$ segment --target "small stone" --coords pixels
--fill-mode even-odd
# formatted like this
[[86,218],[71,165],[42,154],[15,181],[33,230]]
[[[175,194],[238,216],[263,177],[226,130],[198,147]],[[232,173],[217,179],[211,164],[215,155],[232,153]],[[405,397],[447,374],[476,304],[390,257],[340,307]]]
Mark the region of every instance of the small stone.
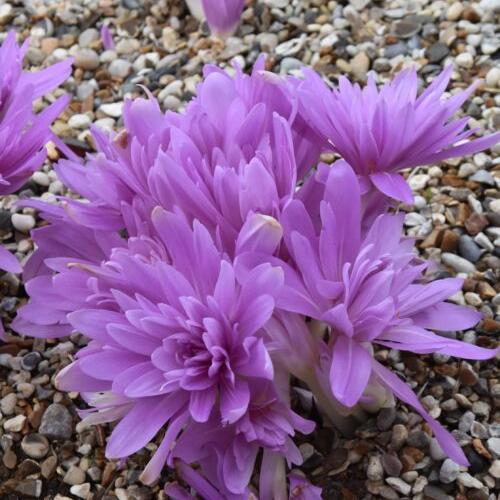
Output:
[[122,59],[116,59],[111,62],[108,68],[109,74],[113,77],[122,79],[127,77],[131,71],[133,65],[129,61]]
[[32,215],[26,214],[22,214],[14,213],[11,218],[12,224],[14,228],[21,232],[27,233],[36,226],[36,220]]
[[21,366],[24,370],[28,371],[32,371],[37,368],[38,364],[40,363],[41,357],[40,353],[36,352],[30,352],[23,356],[21,360]]
[[464,9],[462,2],[455,2],[449,7],[448,8],[446,14],[447,20],[452,21],[457,21],[461,16]]
[[477,171],[468,179],[475,182],[477,182],[491,186],[495,186],[495,180],[491,173],[486,170],[482,169],[481,169]]
[[[353,6],[357,11],[360,11],[367,7],[370,4],[371,0],[349,0],[349,4]],[[285,6],[289,3],[285,1]]]
[[416,191],[424,189],[427,185],[430,179],[430,176],[426,174],[418,174],[413,176],[408,179],[408,182],[412,190]]
[[[472,213],[467,219],[464,224],[467,231],[470,235],[474,236],[485,229],[489,224],[488,218],[484,214],[478,213]],[[490,210],[491,208],[491,202],[490,204]]]
[[80,484],[71,486],[70,490],[71,494],[75,495],[76,497],[81,498],[85,500],[89,496],[91,487],[90,483],[82,483],[84,484]]
[[378,429],[382,431],[386,431],[390,429],[394,422],[396,415],[396,407],[389,407],[387,408],[382,408],[379,413],[377,417],[377,425]]
[[74,465],[69,468],[64,477],[63,482],[70,485],[79,485],[85,482],[85,472],[80,468]]
[[412,489],[410,485],[401,479],[397,477],[388,477],[390,478],[386,478],[386,482],[393,488],[397,491],[405,496],[409,495]]
[[444,264],[452,268],[457,272],[466,273],[474,273],[476,270],[475,266],[467,260],[454,254],[450,253],[443,253],[441,257]]
[[398,457],[394,454],[385,453],[382,457],[382,465],[384,469],[388,476],[399,476],[402,470],[403,466],[401,462]]
[[443,252],[454,252],[458,248],[459,236],[456,232],[448,229],[444,231],[440,247]]
[[299,38],[294,38],[280,44],[276,47],[275,52],[278,55],[283,57],[290,56],[294,56],[300,52],[304,46],[306,39],[303,37]]
[[432,45],[427,49],[425,54],[430,63],[438,63],[449,54],[449,50],[445,43],[437,42]]
[[500,438],[494,437],[493,437],[487,440],[487,446],[490,452],[491,452],[495,459],[500,458]]
[[72,128],[73,129],[87,129],[90,125],[92,122],[89,116],[85,114],[73,114],[68,121],[68,126]]
[[447,495],[444,491],[437,487],[432,485],[426,485],[423,491],[424,495],[424,498],[432,500],[454,500],[454,497]]
[[26,416],[22,415],[17,415],[17,416],[10,419],[4,422],[3,426],[5,431],[8,432],[20,432],[23,428],[26,421]]
[[482,232],[480,233],[479,233],[474,237],[474,241],[481,247],[486,250],[492,252],[495,248],[493,244],[486,235]]
[[6,24],[11,20],[14,15],[13,8],[11,4],[9,3],[5,3],[1,5],[0,6],[0,25],[2,25]]
[[41,497],[43,484],[41,480],[37,479],[26,479],[17,484],[15,490],[16,492],[26,497],[38,498]]
[[50,178],[49,177],[45,172],[37,171],[32,174],[32,180],[37,184],[41,186],[45,187],[49,186],[50,182]]
[[484,401],[479,400],[473,403],[472,407],[472,411],[476,416],[481,417],[489,417],[490,412],[490,408],[489,404]]
[[25,454],[31,458],[38,459],[45,457],[49,450],[49,443],[46,437],[45,437],[40,434],[29,434],[24,437],[21,443],[21,447]]
[[432,438],[430,442],[430,453],[432,458],[437,461],[441,461],[445,459],[448,455],[443,451],[437,439],[433,438]]
[[500,199],[496,199],[496,200],[491,201],[489,205],[489,209],[493,212],[498,213],[500,213]]
[[41,424],[39,430],[40,433],[52,439],[58,439],[63,440],[71,438],[72,432],[72,418],[67,408],[60,404],[54,403],[49,406],[45,411],[42,417]]
[[369,480],[374,481],[379,481],[383,479],[384,473],[382,463],[379,455],[369,456],[367,471],[367,476]]
[[427,477],[423,476],[419,476],[415,481],[413,485],[412,492],[415,495],[422,493],[425,487],[428,483]]
[[420,449],[427,449],[430,443],[430,438],[428,434],[423,431],[419,430],[415,430],[410,432],[408,436],[407,443],[411,446]]
[[351,66],[353,75],[357,78],[362,80],[365,78],[368,71],[370,67],[370,60],[367,55],[365,51],[360,51],[351,61]]
[[92,43],[97,41],[100,37],[99,31],[97,29],[93,28],[89,28],[81,32],[78,38],[78,45],[81,47],[85,48],[89,47]]
[[[478,381],[478,376],[470,364],[466,361],[462,361],[459,372],[459,379],[462,384],[469,386],[474,386]],[[455,400],[450,400],[453,401]]]
[[47,458],[42,462],[41,467],[41,473],[44,478],[49,479],[51,478],[56,470],[57,464],[57,457],[52,455]]
[[[390,59],[409,52],[409,49],[407,44],[401,41],[394,44],[389,44],[384,47],[384,54],[385,58]],[[375,64],[374,62],[374,70],[375,68]]]
[[448,484],[454,482],[457,478],[459,474],[460,470],[459,465],[452,460],[448,458],[444,460],[439,473],[439,478],[442,483]]
[[464,52],[456,56],[456,63],[461,67],[468,69],[472,68],[474,61],[472,54],[468,52]]
[[470,432],[473,437],[481,439],[486,439],[488,436],[488,431],[484,425],[479,422],[475,421],[471,424],[471,428]]
[[98,54],[94,50],[87,48],[83,48],[78,51],[75,56],[74,65],[78,68],[85,70],[91,71],[97,69],[100,63]]
[[483,252],[469,235],[462,235],[459,239],[458,247],[460,255],[469,261],[474,263],[479,260]]
[[472,476],[468,473],[467,472],[463,472],[458,475],[457,481],[465,487],[468,488],[481,489],[484,485],[477,479]]
[[490,69],[486,75],[485,80],[487,86],[492,87],[497,87],[497,89],[500,85],[500,68],[495,66]]
[[488,470],[489,474],[495,478],[498,479],[500,479],[500,460],[497,459],[492,462],[492,464]]
[[99,109],[105,114],[113,118],[117,118],[121,116],[123,107],[123,102],[114,102],[116,103],[102,104]]
[[399,450],[405,443],[408,437],[408,430],[403,424],[397,424],[393,426],[391,440],[391,445],[394,450]]
[[8,415],[12,415],[14,413],[17,402],[17,397],[15,393],[9,393],[0,400],[0,410],[2,414],[8,416]]
[[394,23],[393,31],[396,36],[400,38],[410,38],[419,32],[422,26],[418,23],[410,20],[403,20]]

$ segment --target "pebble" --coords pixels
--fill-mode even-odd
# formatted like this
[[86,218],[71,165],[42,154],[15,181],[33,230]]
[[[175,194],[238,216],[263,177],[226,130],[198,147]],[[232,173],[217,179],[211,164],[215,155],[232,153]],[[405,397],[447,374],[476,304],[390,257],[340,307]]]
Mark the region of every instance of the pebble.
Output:
[[84,500],[88,498],[90,493],[91,487],[90,483],[84,483],[82,484],[78,484],[71,486],[70,490],[71,494],[75,495],[76,497],[84,499]]
[[497,87],[498,89],[500,82],[500,68],[495,66],[490,69],[486,75],[485,80],[486,85],[490,87]]
[[457,479],[460,472],[460,466],[451,459],[447,458],[444,461],[440,469],[439,478],[442,483],[448,484],[453,482]]
[[0,410],[2,414],[8,416],[13,414],[14,413],[17,402],[17,397],[15,393],[9,393],[0,400]]
[[49,450],[49,443],[46,437],[40,434],[29,434],[24,437],[21,443],[21,447],[25,454],[31,458],[38,459],[42,458],[46,456]]
[[418,191],[424,189],[427,185],[430,179],[430,175],[424,174],[418,174],[409,178],[408,182],[413,191]]
[[13,7],[9,3],[5,3],[1,5],[0,6],[0,25],[3,25],[9,22],[14,15],[13,11]]
[[41,497],[43,485],[42,481],[38,479],[26,479],[16,484],[15,491],[25,497],[37,498]]
[[487,446],[490,452],[491,452],[495,459],[500,458],[500,438],[496,437],[493,437],[487,440]]
[[398,457],[394,454],[385,453],[382,457],[382,465],[384,469],[388,476],[399,476],[402,470],[403,466],[401,462]]
[[500,460],[497,459],[493,461],[488,471],[490,475],[497,479],[500,479]]
[[404,425],[400,424],[395,424],[392,430],[391,443],[392,449],[398,450],[404,445],[408,437],[408,430]]
[[367,55],[364,51],[360,51],[351,61],[351,66],[353,75],[359,79],[364,79],[370,67],[370,60]]
[[67,471],[63,478],[63,482],[70,485],[79,485],[85,482],[85,473],[82,469],[77,466],[72,465]]
[[458,65],[459,66],[468,69],[472,68],[474,61],[472,54],[468,52],[464,52],[458,55],[457,56],[455,60]]
[[483,483],[466,472],[463,472],[458,475],[457,481],[465,487],[468,488],[480,489],[484,487]]
[[110,117],[115,118],[122,116],[123,102],[116,102],[114,103],[106,104],[102,104],[99,109],[105,114]]
[[491,186],[495,186],[495,180],[491,173],[486,170],[482,169],[480,169],[471,176],[470,179],[471,181],[478,182],[484,184],[490,185]]
[[32,173],[32,178],[35,183],[39,185],[44,187],[48,187],[50,184],[50,179],[48,175],[44,172],[39,171]]
[[455,2],[447,8],[446,16],[447,20],[452,21],[457,21],[461,16],[464,9],[462,2]]
[[86,129],[91,125],[92,121],[90,117],[88,115],[84,114],[73,114],[68,121],[68,126],[74,129]]
[[429,60],[430,63],[438,63],[449,54],[449,50],[445,43],[437,42],[430,46],[426,51],[426,56]]
[[35,218],[31,215],[27,214],[20,214],[16,213],[12,214],[11,221],[14,228],[21,232],[27,233],[35,227],[36,222]]
[[383,479],[384,475],[384,471],[381,460],[379,455],[374,455],[369,457],[367,471],[367,476],[369,480],[375,481],[379,481]]
[[469,261],[474,263],[479,260],[483,252],[469,235],[462,235],[459,239],[458,247],[460,255]]
[[382,431],[388,431],[392,426],[396,417],[396,407],[389,407],[387,408],[382,408],[377,416],[377,428]]
[[435,486],[431,485],[426,485],[428,486],[425,486],[423,491],[425,499],[436,500],[456,500],[452,497],[448,495],[441,489]]
[[88,28],[80,33],[78,40],[78,45],[81,47],[87,48],[99,39],[100,35],[98,30],[94,28]]
[[32,371],[37,368],[38,365],[41,359],[41,357],[40,353],[36,352],[30,352],[23,356],[21,360],[21,366],[24,370],[28,371]]
[[454,254],[450,253],[442,253],[441,257],[444,264],[453,268],[456,272],[469,273],[474,273],[476,270],[475,266],[467,260]]
[[108,73],[113,77],[122,79],[128,76],[132,69],[132,63],[126,60],[122,59],[116,59],[111,62],[108,68]]
[[22,415],[16,415],[18,416],[12,418],[5,421],[3,425],[5,431],[8,432],[20,432],[23,428],[26,421],[26,416]]
[[437,440],[438,439],[432,438],[430,442],[429,450],[432,458],[437,461],[441,461],[445,459],[448,455],[443,451],[440,445]]
[[45,411],[42,417],[41,424],[39,430],[40,433],[52,439],[61,440],[65,440],[71,438],[72,432],[72,418],[67,408],[62,405],[57,403],[52,403]]
[[75,67],[80,68],[84,70],[94,70],[98,68],[100,63],[98,54],[92,49],[87,48],[83,48],[78,51],[75,56],[74,63]]
[[490,210],[496,213],[500,213],[500,199],[497,199],[490,202],[489,207]]
[[388,477],[387,479],[386,477],[386,482],[393,488],[400,493],[406,496],[410,494],[412,487],[407,483],[401,479],[397,477]]

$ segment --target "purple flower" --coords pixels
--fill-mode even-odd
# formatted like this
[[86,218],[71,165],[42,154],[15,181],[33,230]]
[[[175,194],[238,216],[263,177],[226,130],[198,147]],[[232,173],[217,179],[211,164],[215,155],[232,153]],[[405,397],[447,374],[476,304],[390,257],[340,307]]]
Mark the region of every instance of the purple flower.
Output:
[[469,359],[488,359],[494,356],[499,350],[489,350],[431,333],[430,329],[441,331],[459,330],[471,327],[480,319],[481,314],[443,301],[461,289],[462,279],[447,279],[426,283],[421,280],[426,265],[414,257],[412,240],[401,239],[403,219],[400,215],[380,215],[366,234],[361,232],[361,189],[355,173],[347,163],[339,161],[330,168],[319,211],[321,223],[319,230],[315,227],[303,203],[296,199],[289,203],[282,216],[285,239],[296,268],[296,274],[284,263],[286,287],[277,302],[281,308],[315,318],[327,324],[331,331],[326,347],[329,383],[333,396],[345,406],[352,407],[361,400],[371,378],[374,374],[382,384],[388,386],[398,397],[416,408],[429,423],[443,448],[458,463],[467,463],[459,447],[437,422],[432,420],[406,385],[372,358],[371,344],[419,353],[438,352]]
[[[33,101],[54,89],[69,76],[71,68],[71,60],[64,61],[40,72],[22,72],[23,59],[28,47],[28,40],[20,48],[16,43],[16,34],[12,31],[7,36],[0,49],[0,195],[6,195],[17,190],[43,162],[46,156],[45,144],[51,137],[50,125],[66,106],[69,101],[69,96],[62,96],[38,115],[33,114]],[[21,272],[20,264],[13,254],[0,245],[0,268],[9,272],[17,273]],[[4,338],[4,331],[0,324],[0,338]]]
[[363,193],[375,188],[386,196],[409,203],[413,201],[411,190],[398,172],[405,168],[431,164],[449,158],[472,154],[494,145],[500,138],[499,133],[471,141],[466,141],[476,130],[465,130],[469,117],[453,120],[453,116],[476,88],[475,84],[445,100],[442,95],[448,84],[453,66],[449,66],[433,81],[431,85],[417,96],[418,81],[415,69],[402,70],[393,81],[385,85],[378,91],[373,78],[369,77],[367,86],[363,89],[341,76],[338,89],[330,90],[318,75],[313,70],[304,70],[305,78],[298,91],[301,99],[301,111],[309,123],[329,141],[331,149],[343,157],[360,177]]
[[201,21],[205,18],[213,34],[224,37],[232,35],[236,29],[239,23],[241,15],[245,5],[245,0],[187,0],[187,4],[193,15]]

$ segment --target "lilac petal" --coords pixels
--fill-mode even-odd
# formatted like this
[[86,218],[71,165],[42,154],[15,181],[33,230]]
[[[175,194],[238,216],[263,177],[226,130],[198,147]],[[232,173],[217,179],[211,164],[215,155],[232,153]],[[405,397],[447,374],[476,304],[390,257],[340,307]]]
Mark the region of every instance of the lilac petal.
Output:
[[220,500],[221,496],[219,492],[202,476],[190,466],[181,460],[176,462],[176,469],[180,477],[198,493],[203,498],[207,500]]
[[289,500],[322,500],[322,492],[321,488],[312,485],[305,477],[294,474],[289,474],[288,478],[290,483],[289,492]]
[[13,273],[21,273],[22,269],[21,265],[16,257],[9,251],[4,247],[0,245],[0,269]]
[[239,330],[242,338],[254,334],[264,326],[271,317],[274,311],[275,305],[274,299],[269,295],[263,295],[257,296],[250,302],[245,304],[245,308],[239,316]]
[[238,236],[236,244],[236,255],[249,251],[267,253],[271,255],[275,252],[279,244],[283,234],[283,229],[277,220],[269,216],[261,214],[250,214],[247,218]]
[[335,342],[333,349],[332,363],[330,370],[330,383],[333,394],[338,401],[345,406],[350,407],[354,406],[360,399],[368,383],[372,369],[371,367],[372,359],[368,352],[357,342],[353,339],[343,336],[339,336]]
[[447,303],[440,303],[423,310],[412,316],[413,322],[419,326],[428,329],[447,331],[465,330],[474,326],[481,320],[482,314],[474,309],[453,304]]
[[243,380],[236,378],[234,385],[227,382],[225,383],[220,392],[220,410],[223,421],[230,423],[236,422],[247,410],[250,399],[250,393],[248,383]]
[[370,179],[376,187],[379,190],[385,195],[408,204],[413,204],[413,195],[410,187],[402,175],[397,173],[383,172],[378,172],[370,175]]
[[428,414],[414,393],[406,383],[378,362],[373,362],[373,367],[374,371],[384,385],[385,385],[402,401],[413,407],[424,419],[432,429],[441,447],[447,456],[457,463],[463,466],[468,466],[469,463],[460,446],[450,433]]
[[259,493],[261,499],[286,499],[286,482],[285,461],[283,456],[279,453],[268,449],[263,449],[262,462],[260,470],[259,485]]
[[[145,446],[180,408],[184,403],[184,399],[175,394],[171,396],[163,396],[139,399],[128,413],[117,425],[114,429],[108,441],[106,449],[106,457],[109,459],[115,459],[129,456]],[[138,428],[142,431],[137,432]]]
[[103,24],[101,28],[101,40],[103,44],[104,49],[107,50],[113,50],[115,45],[110,31],[108,25],[104,24]]
[[61,370],[57,375],[55,381],[55,385],[58,390],[69,392],[73,391],[80,392],[97,392],[109,390],[111,386],[110,382],[93,378],[82,371],[79,365],[80,361],[75,361]]
[[80,359],[80,368],[86,374],[102,380],[113,380],[119,373],[133,365],[141,363],[148,359],[143,356],[125,351],[121,351],[116,349],[107,349]]
[[334,333],[344,335],[351,338],[354,334],[354,329],[347,310],[346,305],[342,303],[335,306],[324,313],[321,319],[326,322],[330,324],[334,328]]
[[201,391],[192,391],[190,395],[190,401],[189,408],[192,418],[196,421],[202,423],[208,421],[216,399],[216,391],[213,386]]
[[128,385],[127,386],[124,392],[127,397],[132,398],[138,398],[158,395],[162,393],[162,387],[165,383],[165,379],[161,371],[154,368],[145,372],[144,372]]
[[254,466],[255,461],[257,454],[259,448],[257,444],[243,442],[243,439],[236,439],[233,443],[232,447],[229,447],[224,456],[223,463],[223,476],[225,485],[229,491],[235,494],[242,494],[248,486]]

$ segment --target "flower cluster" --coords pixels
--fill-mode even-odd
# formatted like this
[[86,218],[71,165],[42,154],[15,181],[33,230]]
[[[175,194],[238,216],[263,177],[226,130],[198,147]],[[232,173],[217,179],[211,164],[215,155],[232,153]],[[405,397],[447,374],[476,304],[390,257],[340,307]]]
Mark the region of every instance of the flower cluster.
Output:
[[[146,484],[157,479],[165,465],[177,468],[178,476],[205,499],[249,499],[259,489],[260,499],[283,498],[287,487],[286,466],[302,463],[293,436],[311,432],[314,425],[291,410],[289,384],[293,375],[309,387],[322,411],[341,429],[349,433],[350,417],[360,407],[390,404],[394,396],[412,406],[428,422],[443,450],[460,465],[468,463],[461,448],[448,432],[426,412],[407,383],[374,358],[376,345],[419,353],[442,353],[472,359],[488,359],[497,353],[432,332],[471,328],[481,317],[476,311],[445,302],[463,286],[459,278],[428,282],[425,264],[415,253],[413,241],[402,236],[402,217],[386,197],[409,200],[405,180],[397,172],[402,168],[478,150],[496,142],[498,135],[465,143],[464,120],[453,121],[451,116],[471,91],[441,101],[450,70],[439,76],[431,87],[416,97],[416,73],[405,72],[378,93],[372,81],[363,91],[345,82],[333,93],[311,72],[303,81],[282,79],[265,71],[261,58],[249,76],[236,67],[234,77],[214,67],[207,67],[196,96],[183,113],[162,113],[154,97],[127,102],[124,109],[124,130],[116,134],[93,130],[98,151],[81,163],[64,159],[56,167],[59,178],[86,201],[68,198],[53,206],[32,200],[48,224],[32,233],[38,247],[24,270],[30,302],[21,309],[14,326],[18,333],[41,337],[60,337],[79,331],[90,341],[56,378],[59,389],[79,392],[90,407],[81,412],[86,424],[116,422],[107,445],[107,458],[126,458],[158,436],[158,447],[141,477]],[[320,499],[320,490],[295,473],[288,475],[289,498]],[[174,483],[165,489],[172,498],[192,498],[181,484]],[[320,162],[320,153],[332,150],[344,158],[330,165]]]
[[[50,125],[66,106],[70,100],[68,95],[62,96],[38,114],[33,113],[33,101],[51,91],[68,78],[71,69],[71,60],[67,60],[37,72],[27,72],[22,70],[23,60],[28,48],[28,40],[20,47],[16,44],[16,32],[10,32],[0,48],[0,196],[12,193],[19,189],[36,169],[42,165],[46,156],[45,145],[51,137]],[[1,245],[0,248],[0,269],[17,273],[21,272],[21,266],[15,257]],[[4,335],[0,324],[0,336]]]

